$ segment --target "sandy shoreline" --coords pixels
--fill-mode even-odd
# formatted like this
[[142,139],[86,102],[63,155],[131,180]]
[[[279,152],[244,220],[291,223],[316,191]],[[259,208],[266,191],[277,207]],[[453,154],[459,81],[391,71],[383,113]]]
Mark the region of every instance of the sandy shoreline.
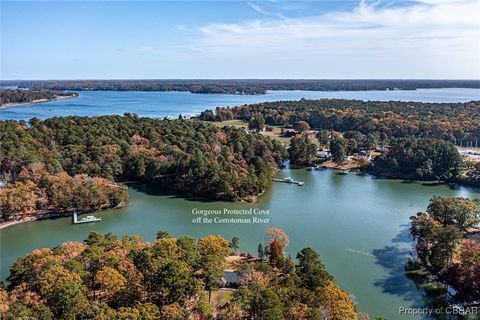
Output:
[[34,217],[30,217],[25,219],[20,220],[12,221],[1,222],[0,225],[0,230],[5,229],[12,226],[26,222],[35,221],[39,218]]
[[[68,217],[72,215],[73,214],[69,212],[63,213],[50,212],[52,213],[39,214],[38,216],[29,217],[19,220],[10,221],[6,221],[0,222],[0,230],[19,224],[27,222],[31,222],[36,221],[48,219],[61,218]],[[94,211],[87,211],[85,212],[79,212],[79,214],[89,213]]]
[[[23,223],[28,222],[53,218],[67,217],[71,215],[71,213],[69,212],[44,212],[42,213],[37,214],[39,215],[28,217],[23,219],[10,221],[6,221],[0,222],[0,230],[19,224]],[[91,211],[85,212],[80,212],[80,214],[89,212]]]
[[0,105],[0,109],[4,109],[12,107],[21,106],[29,104],[32,104],[41,103],[53,101],[67,99],[72,98],[76,98],[80,95],[75,95],[71,96],[57,96],[56,98],[52,99],[39,99],[28,102],[16,103],[6,103],[2,105]]

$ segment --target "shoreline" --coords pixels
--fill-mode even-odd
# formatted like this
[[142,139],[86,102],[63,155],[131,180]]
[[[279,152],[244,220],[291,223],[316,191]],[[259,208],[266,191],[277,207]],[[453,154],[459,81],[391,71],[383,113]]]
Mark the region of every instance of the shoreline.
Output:
[[0,230],[2,230],[15,225],[27,222],[35,221],[39,219],[40,218],[34,217],[31,217],[27,218],[19,220],[9,221],[1,222],[0,225]]
[[[23,223],[43,220],[50,219],[64,218],[72,216],[73,212],[44,212],[46,213],[41,213],[36,216],[29,217],[18,220],[0,222],[0,230],[6,229],[15,225]],[[128,206],[126,205],[118,205],[120,206],[101,209],[76,212],[79,214],[85,214],[94,212],[98,212],[102,211],[119,209]]]
[[[0,230],[2,230],[21,223],[30,222],[48,219],[62,218],[71,216],[74,212],[43,212],[45,213],[40,213],[36,216],[33,216],[18,220],[8,221],[4,221],[0,222]],[[251,203],[255,203],[261,195],[262,195],[267,191],[265,190],[258,194],[249,196],[244,198],[232,201],[216,197],[210,197],[205,195],[197,194],[196,196],[204,197],[207,199],[213,199],[228,202]],[[127,206],[128,205],[120,205],[116,207],[85,211],[77,212],[79,214],[83,214],[108,210],[117,209]],[[177,192],[182,193],[181,191],[164,187],[168,190]],[[195,195],[194,193],[190,195]]]
[[69,96],[56,96],[55,98],[51,99],[39,99],[33,100],[29,102],[20,102],[6,103],[2,105],[0,105],[0,110],[9,108],[14,107],[22,106],[24,105],[42,103],[66,99],[75,98],[79,97],[79,94],[75,95]]
[[[478,189],[474,186],[473,186],[456,182],[440,181],[433,181],[409,179],[394,177],[384,177],[373,175],[366,170],[358,167],[344,169],[340,166],[320,166],[319,168],[326,170],[331,170],[335,172],[344,171],[354,172],[358,174],[367,174],[377,178],[396,180],[402,180],[412,182],[427,183],[431,183],[445,185],[449,185],[453,184],[468,188]],[[45,212],[47,213],[42,213],[37,216],[28,217],[20,220],[6,221],[0,222],[0,230],[19,224],[27,222],[31,222],[39,220],[61,218],[71,216],[72,212]],[[198,196],[206,199],[210,199],[228,202],[249,203],[256,203],[259,197],[263,195],[267,190],[262,191],[258,194],[249,196],[236,200],[228,200],[217,197],[208,196],[203,194],[194,194],[162,186],[161,187],[178,194],[182,194],[187,197],[190,196]],[[121,205],[113,208],[108,208],[78,212],[80,214],[82,214],[103,211],[125,207],[125,205]],[[300,166],[292,168],[299,169],[305,169],[309,170],[311,167]],[[273,176],[279,172],[277,170]],[[130,183],[136,183],[135,181]]]

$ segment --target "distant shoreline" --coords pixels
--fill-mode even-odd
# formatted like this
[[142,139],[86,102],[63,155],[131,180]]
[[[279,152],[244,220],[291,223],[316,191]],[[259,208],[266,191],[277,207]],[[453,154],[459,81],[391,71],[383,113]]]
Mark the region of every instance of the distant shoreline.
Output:
[[32,90],[89,91],[180,91],[202,94],[234,94],[249,95],[264,94],[271,90],[294,90],[317,91],[356,91],[385,90],[408,90],[442,88],[471,88],[480,89],[480,80],[444,80],[408,79],[113,79],[109,80],[103,79],[92,79],[58,80],[0,80],[0,86],[9,87],[31,88]]
[[77,95],[67,96],[56,96],[55,98],[51,99],[39,99],[33,100],[29,102],[19,102],[21,103],[15,102],[11,103],[7,103],[0,105],[0,109],[4,109],[14,107],[21,106],[29,104],[34,104],[48,102],[59,100],[67,99],[71,98],[75,98],[79,97],[78,93]]

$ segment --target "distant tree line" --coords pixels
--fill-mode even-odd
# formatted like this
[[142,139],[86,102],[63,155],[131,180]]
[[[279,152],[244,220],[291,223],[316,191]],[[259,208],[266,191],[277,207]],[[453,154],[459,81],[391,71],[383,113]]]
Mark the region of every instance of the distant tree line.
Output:
[[318,253],[310,248],[304,248],[297,255],[297,263],[284,252],[286,236],[280,229],[274,228],[268,232],[268,253],[257,259],[251,259],[240,267],[241,282],[238,289],[224,301],[213,304],[210,293],[219,289],[225,266],[225,259],[230,253],[229,242],[217,235],[210,235],[198,240],[187,236],[175,238],[169,236],[167,232],[157,232],[157,238],[153,243],[145,242],[138,236],[124,236],[120,239],[111,234],[91,233],[83,243],[68,242],[54,248],[36,250],[17,260],[10,269],[8,289],[0,287],[0,313],[3,319],[32,319],[51,320],[55,319],[164,320],[198,319],[225,320],[256,319],[273,320],[277,319],[346,320],[356,319],[359,314],[348,293],[337,286],[322,262]]
[[476,80],[277,80],[273,79],[269,80],[250,79],[244,80],[223,79],[213,80],[203,80],[196,80],[40,80],[36,81],[20,80],[1,81],[0,86],[18,86],[35,89],[68,90],[103,90],[126,91],[189,91],[195,93],[217,93],[240,94],[264,94],[268,90],[298,90],[321,91],[336,91],[343,90],[348,91],[371,90],[412,90],[426,88],[480,88],[480,81]]
[[13,85],[34,90],[61,90],[84,91],[92,90],[99,91],[185,91],[193,93],[206,94],[245,94],[249,95],[256,94],[265,94],[267,89],[258,85],[240,84],[234,83],[230,84],[226,83],[206,80],[207,81],[167,80],[60,80],[56,81],[5,81],[0,84],[7,86]]
[[[278,142],[258,134],[251,133],[231,127],[219,128],[208,123],[194,120],[162,120],[147,118],[140,118],[136,115],[128,114],[124,116],[81,117],[52,118],[47,120],[31,119],[28,125],[25,121],[0,121],[0,178],[9,183],[7,189],[20,187],[17,183],[32,182],[40,187],[44,181],[38,171],[53,175],[65,172],[72,177],[83,174],[118,181],[143,181],[157,184],[173,189],[227,200],[252,199],[266,189],[278,167],[288,155],[284,147]],[[94,193],[84,192],[81,196],[87,198],[98,196]],[[2,194],[5,198],[12,193],[3,190]],[[76,181],[65,178],[65,182]],[[68,208],[75,208],[72,203]],[[4,208],[8,205],[3,201]]]
[[72,96],[78,96],[78,94],[73,92],[69,92],[46,90],[10,90],[0,89],[0,101],[1,105],[9,103],[26,103],[44,99],[50,100],[55,99],[59,97]]
[[385,134],[388,138],[411,137],[428,137],[441,139],[459,144],[463,140],[475,141],[480,139],[480,101],[475,101],[464,103],[428,103],[391,101],[387,102],[333,99],[310,100],[302,99],[298,101],[281,101],[222,108],[218,108],[214,111],[206,110],[200,114],[200,119],[208,121],[220,121],[236,119],[248,122],[255,118],[259,121],[263,121],[267,125],[294,126],[302,121],[306,122],[310,128],[320,130],[332,130],[340,132],[357,131],[365,135],[375,132]]

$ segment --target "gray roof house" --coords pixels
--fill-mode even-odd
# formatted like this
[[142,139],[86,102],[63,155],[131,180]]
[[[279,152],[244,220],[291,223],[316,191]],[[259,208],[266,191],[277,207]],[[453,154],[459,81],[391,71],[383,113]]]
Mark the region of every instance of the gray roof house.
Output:
[[221,280],[224,288],[238,288],[240,284],[243,277],[242,276],[240,272],[232,270],[224,270],[224,274]]

